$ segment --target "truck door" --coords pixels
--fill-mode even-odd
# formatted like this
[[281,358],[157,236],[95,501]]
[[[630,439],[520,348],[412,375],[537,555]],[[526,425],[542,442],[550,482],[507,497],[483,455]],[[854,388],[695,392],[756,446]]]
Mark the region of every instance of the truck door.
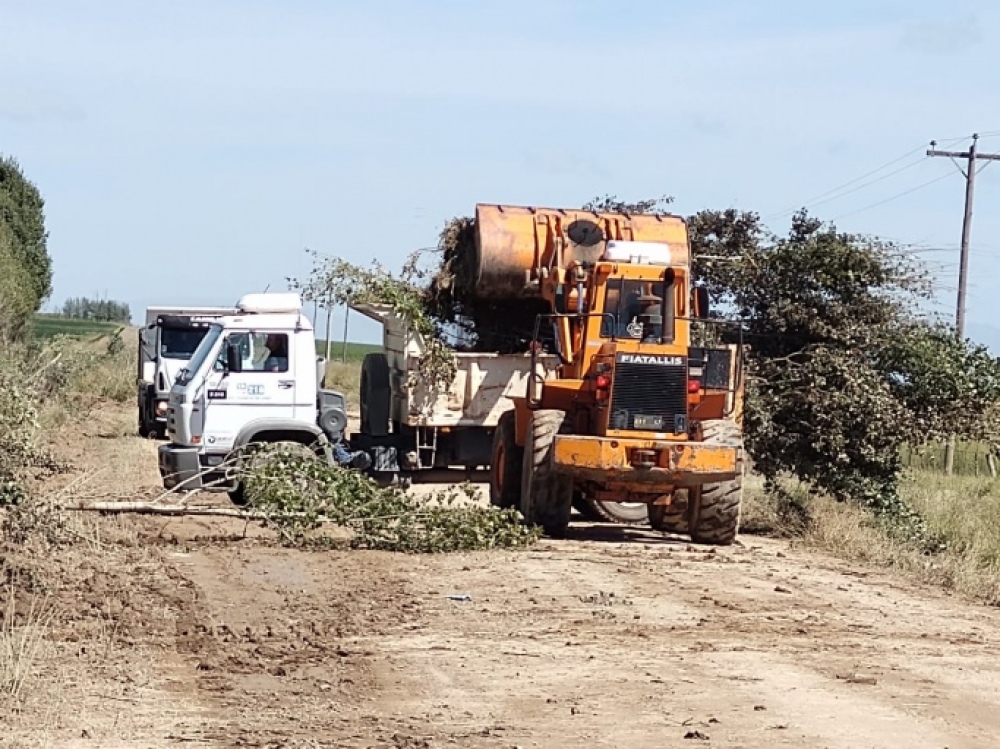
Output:
[[[291,420],[295,418],[295,378],[294,357],[289,356],[291,337],[288,332],[266,331],[233,331],[228,334],[212,372],[206,383],[204,406],[204,444],[208,452],[229,450],[242,428],[253,421],[268,419]],[[240,347],[242,355],[242,371],[225,373],[226,347],[234,343]]]

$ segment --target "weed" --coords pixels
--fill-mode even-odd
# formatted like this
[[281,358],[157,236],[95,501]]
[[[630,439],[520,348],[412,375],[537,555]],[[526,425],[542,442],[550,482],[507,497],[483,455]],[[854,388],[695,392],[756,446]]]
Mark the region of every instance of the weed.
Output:
[[326,388],[338,391],[346,397],[348,410],[356,410],[360,408],[360,379],[361,367],[359,363],[349,361],[345,363],[337,361],[327,362],[324,385]]
[[[920,471],[909,473],[902,486],[901,495],[925,520],[928,536],[934,539],[936,546],[930,551],[926,545],[900,538],[868,511],[852,503],[840,503],[823,496],[808,497],[806,522],[796,522],[781,505],[786,501],[782,494],[768,494],[758,484],[751,487],[746,497],[744,532],[791,537],[795,545],[824,551],[850,561],[899,571],[923,581],[947,588],[994,605],[1000,605],[1000,482],[984,478],[948,476]],[[799,487],[785,487],[785,494],[803,496]]]
[[46,599],[36,596],[30,596],[25,605],[19,609],[15,589],[12,585],[7,588],[6,604],[0,628],[0,694],[10,706],[15,706],[21,701],[25,687],[37,669],[38,660],[42,657],[46,643],[45,636],[51,620],[51,612]]

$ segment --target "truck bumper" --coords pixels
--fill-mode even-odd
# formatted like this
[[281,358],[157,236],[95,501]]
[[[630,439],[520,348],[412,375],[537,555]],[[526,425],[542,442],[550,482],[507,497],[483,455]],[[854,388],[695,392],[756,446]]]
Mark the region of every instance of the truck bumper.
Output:
[[737,446],[711,445],[695,442],[676,442],[570,435],[560,435],[555,438],[552,454],[553,463],[559,473],[586,480],[648,486],[688,487],[734,479],[743,472],[743,448]]
[[158,446],[158,465],[164,488],[171,489],[181,487],[186,490],[194,490],[202,488],[202,469],[200,463],[199,452],[197,448],[188,448],[170,444]]

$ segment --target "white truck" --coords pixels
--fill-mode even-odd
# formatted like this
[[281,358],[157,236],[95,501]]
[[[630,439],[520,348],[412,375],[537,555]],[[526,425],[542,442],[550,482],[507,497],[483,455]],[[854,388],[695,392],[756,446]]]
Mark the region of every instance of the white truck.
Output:
[[146,309],[145,326],[139,331],[137,387],[138,433],[143,437],[166,437],[167,403],[170,390],[179,371],[185,366],[206,333],[210,322],[224,315],[236,313],[235,308],[211,307],[152,306]]
[[[419,362],[425,351],[425,342],[388,307],[379,305],[352,305],[351,309],[381,323],[383,331],[383,353],[368,354],[363,361],[360,386],[361,429],[349,438],[350,449],[370,457],[372,476],[377,479],[437,479],[457,470],[470,477],[473,472],[490,469],[493,459],[493,436],[501,415],[514,407],[510,396],[526,394],[531,373],[531,354],[455,353],[456,375],[446,392],[431,390],[419,375]],[[555,355],[540,355],[536,360],[535,380],[554,377],[559,362]]]
[[247,447],[264,443],[290,443],[306,446],[323,459],[364,469],[366,456],[349,454],[342,442],[348,425],[344,395],[320,387],[325,370],[325,360],[317,357],[313,325],[302,312],[301,297],[296,293],[265,293],[244,295],[233,314],[212,321],[185,368],[180,371],[169,395],[167,411],[167,444],[159,446],[158,465],[165,488],[183,490],[211,489],[228,491],[234,502],[241,504],[246,500],[239,469]]

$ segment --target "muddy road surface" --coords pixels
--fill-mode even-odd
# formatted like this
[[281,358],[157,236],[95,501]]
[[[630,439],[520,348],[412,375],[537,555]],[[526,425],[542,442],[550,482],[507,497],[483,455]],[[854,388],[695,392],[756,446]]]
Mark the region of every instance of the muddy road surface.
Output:
[[266,532],[224,518],[107,520],[126,541],[63,552],[68,576],[54,591],[59,614],[48,635],[54,643],[25,709],[0,737],[0,746],[105,747],[545,747],[906,747],[910,749],[996,746],[1000,732],[1000,612],[880,573],[792,549],[781,541],[744,537],[737,546],[715,550],[649,531],[579,523],[568,540],[544,541],[527,551],[423,556],[356,551],[310,552],[280,548]]

